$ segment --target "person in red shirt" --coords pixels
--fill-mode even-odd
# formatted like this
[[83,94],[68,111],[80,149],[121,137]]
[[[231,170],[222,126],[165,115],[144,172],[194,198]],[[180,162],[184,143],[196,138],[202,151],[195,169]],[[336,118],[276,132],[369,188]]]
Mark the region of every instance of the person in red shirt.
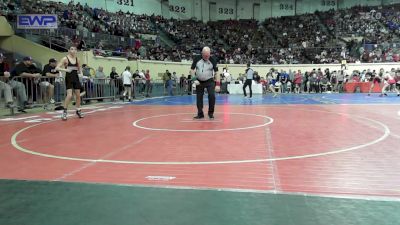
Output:
[[395,78],[396,85],[395,83],[395,87],[397,94],[397,96],[400,96],[400,70],[397,70],[395,73],[394,80]]
[[300,93],[302,81],[302,75],[300,70],[297,70],[299,71],[295,74],[294,79],[295,89],[295,93]]
[[142,45],[142,43],[140,39],[136,39],[135,42],[135,49],[138,50]]
[[[387,91],[390,91],[391,87],[395,87],[396,83],[397,83],[395,78],[395,74],[394,73],[392,77],[392,75],[388,70],[383,76],[383,80],[384,86],[383,84],[382,90],[380,96],[380,97],[385,96],[387,96]],[[397,96],[400,96],[399,90],[395,88],[396,92],[397,92]]]
[[360,77],[356,74],[354,74],[352,78],[352,82],[360,82]]
[[368,94],[369,97],[371,93],[375,86],[376,85],[380,85],[382,79],[381,78],[380,73],[383,73],[381,72],[378,74],[374,74],[374,72],[371,78],[370,77],[371,83],[371,84]]
[[260,84],[261,82],[262,86],[263,94],[266,94],[267,92],[267,82],[264,77],[261,77]]
[[150,94],[152,90],[151,77],[149,71],[150,70],[146,70],[145,76],[145,80],[146,84],[145,82],[146,93],[146,97],[150,97]]

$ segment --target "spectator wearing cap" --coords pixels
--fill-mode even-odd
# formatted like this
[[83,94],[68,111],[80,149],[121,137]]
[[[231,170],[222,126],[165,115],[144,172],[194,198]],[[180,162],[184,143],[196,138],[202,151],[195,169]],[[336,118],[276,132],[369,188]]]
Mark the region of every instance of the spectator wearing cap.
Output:
[[59,73],[56,69],[57,64],[57,60],[53,58],[51,58],[50,60],[49,58],[49,63],[45,65],[43,70],[42,75],[43,76],[47,78],[46,81],[42,82],[41,81],[41,85],[47,88],[48,95],[50,99],[50,103],[54,103],[55,101],[53,97],[54,97],[54,90],[56,85],[56,100],[57,102],[61,101],[60,91],[61,87],[61,86],[59,82],[55,82],[57,77],[59,77]]
[[11,87],[8,83],[10,75],[9,69],[9,65],[5,62],[4,61],[5,58],[3,54],[1,52],[0,54],[0,97],[1,95],[1,94],[4,90],[4,95],[6,102],[6,107],[12,107],[13,101]]
[[12,74],[14,78],[15,77],[21,77],[19,78],[25,85],[26,89],[28,92],[28,97],[32,97],[33,101],[36,101],[36,91],[37,89],[34,80],[41,77],[41,72],[33,63],[33,59],[28,56],[23,58],[23,61],[16,65],[16,66]]
[[[26,92],[25,85],[21,82],[20,82],[15,79],[11,79],[14,75],[15,70],[10,73],[8,64],[4,62],[4,58],[3,54],[1,54],[0,65],[0,76],[3,75],[5,79],[4,82],[8,84],[14,92],[17,98],[18,102],[18,111],[23,112],[25,112],[25,109],[30,105],[28,105]],[[8,96],[6,101],[10,100],[11,96]]]

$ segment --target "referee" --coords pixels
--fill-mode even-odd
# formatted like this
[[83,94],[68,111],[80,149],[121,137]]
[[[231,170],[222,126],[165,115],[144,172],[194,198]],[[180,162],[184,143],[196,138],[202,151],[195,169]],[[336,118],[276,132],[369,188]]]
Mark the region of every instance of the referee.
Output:
[[246,76],[246,81],[244,82],[243,89],[244,97],[247,97],[246,91],[246,87],[248,86],[250,91],[250,95],[249,98],[252,98],[252,84],[254,73],[253,69],[250,67],[250,63],[247,63]]
[[[208,115],[210,119],[214,119],[215,96],[215,92],[220,92],[220,75],[216,73],[218,71],[216,59],[210,57],[211,51],[209,47],[204,47],[202,50],[202,57],[196,58],[193,62],[191,69],[191,75],[195,78],[197,101],[197,108],[198,112],[194,119],[200,119],[204,118],[203,107],[203,101],[204,89],[206,88],[208,93],[209,107],[208,111]],[[215,75],[215,80],[213,79]]]

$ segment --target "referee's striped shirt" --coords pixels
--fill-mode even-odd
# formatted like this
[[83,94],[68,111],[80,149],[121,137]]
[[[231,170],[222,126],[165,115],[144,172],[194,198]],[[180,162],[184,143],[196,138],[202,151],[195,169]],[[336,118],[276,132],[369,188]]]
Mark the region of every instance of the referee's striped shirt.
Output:
[[215,74],[218,70],[217,63],[215,59],[211,57],[210,57],[208,61],[206,61],[201,57],[197,57],[193,62],[191,68],[192,70],[196,69],[196,76],[199,81],[206,81],[210,79],[214,78],[214,72]]

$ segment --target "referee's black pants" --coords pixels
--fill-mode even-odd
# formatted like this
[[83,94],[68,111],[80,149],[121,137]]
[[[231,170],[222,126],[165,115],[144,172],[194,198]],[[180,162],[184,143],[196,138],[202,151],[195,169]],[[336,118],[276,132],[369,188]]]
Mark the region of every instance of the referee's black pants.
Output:
[[244,94],[245,98],[247,96],[246,91],[246,87],[249,86],[250,92],[250,99],[252,96],[252,79],[246,79],[245,84],[244,82],[243,89]]
[[209,104],[208,115],[212,115],[214,114],[215,100],[215,83],[214,79],[210,79],[206,81],[200,81],[200,84],[196,86],[197,104],[198,114],[196,115],[200,116],[204,116],[203,109],[203,100],[204,90],[206,87],[208,94],[208,98]]

